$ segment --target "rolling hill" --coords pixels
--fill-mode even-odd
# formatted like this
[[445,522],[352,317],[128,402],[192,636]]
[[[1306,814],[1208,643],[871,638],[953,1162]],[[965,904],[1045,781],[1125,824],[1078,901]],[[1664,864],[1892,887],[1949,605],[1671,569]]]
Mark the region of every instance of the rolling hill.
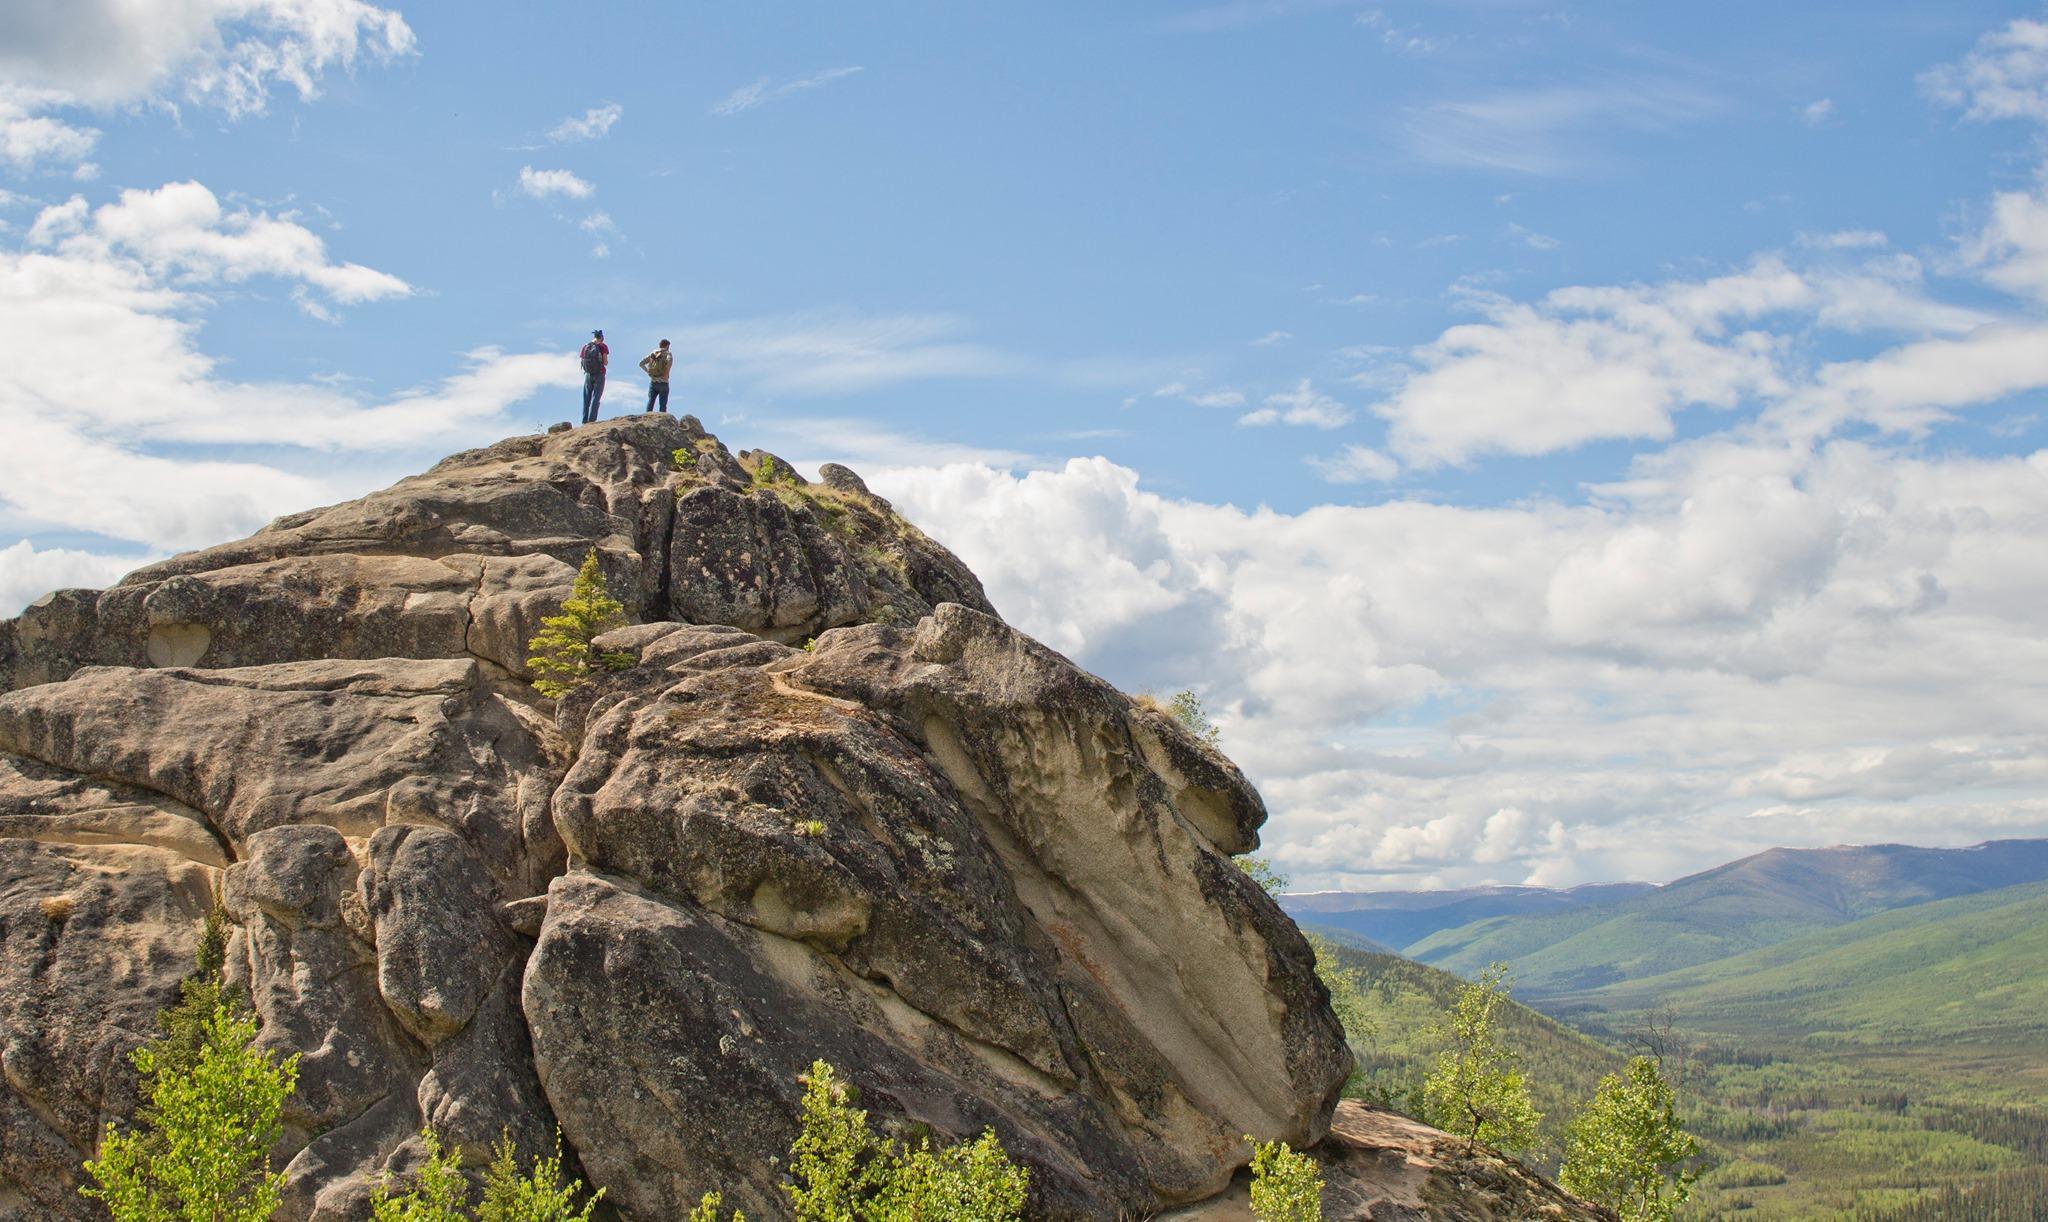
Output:
[[1933,849],[1888,845],[1801,850],[1775,849],[1615,901],[1527,915],[1501,915],[1434,932],[1401,948],[1406,955],[1462,975],[1472,975],[1494,960],[1510,962],[1521,994],[1543,999],[1670,973],[1848,924],[1880,913],[2048,879],[2048,840],[2009,840],[1960,849]]
[[1387,947],[1405,947],[1439,931],[1467,925],[1490,918],[1551,913],[1619,901],[1656,889],[1653,883],[1598,883],[1566,889],[1525,886],[1490,886],[1453,890],[1402,892],[1355,892],[1333,891],[1281,895],[1281,906],[1300,923],[1347,930]]
[[1683,1014],[1688,1025],[1710,1031],[1812,1037],[1871,1045],[1937,1040],[1960,1041],[2048,1035],[2048,884],[2031,883],[1900,909],[1689,968],[1555,999],[1554,1011],[1565,1014],[1593,1010],[1612,1015],[1668,1004]]
[[[1359,1069],[1347,1092],[1413,1115],[1421,1111],[1416,1092],[1433,1065],[1438,1045],[1428,1027],[1451,1006],[1467,982],[1448,973],[1393,954],[1359,950],[1339,942],[1322,949],[1343,967],[1358,970],[1367,1013],[1376,1029],[1370,1037],[1354,1043]],[[1559,1021],[1515,1002],[1504,1009],[1504,1039],[1519,1055],[1537,1106],[1544,1114],[1532,1160],[1552,1172],[1561,1153],[1563,1127],[1594,1090],[1601,1075],[1619,1071],[1624,1062],[1622,1055]]]

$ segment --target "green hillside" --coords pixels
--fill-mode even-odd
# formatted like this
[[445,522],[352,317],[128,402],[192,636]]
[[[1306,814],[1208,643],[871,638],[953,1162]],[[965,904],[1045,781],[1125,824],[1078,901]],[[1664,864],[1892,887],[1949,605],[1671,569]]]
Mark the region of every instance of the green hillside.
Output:
[[1497,917],[1436,933],[1403,949],[1404,954],[1456,973],[1474,974],[1491,961],[1509,961],[1526,996],[1553,997],[1674,972],[1858,921],[1874,914],[2048,878],[2048,841],[2003,841],[1962,849],[1922,849],[1896,845],[1804,850],[1774,849],[1618,902],[1541,915]]
[[1475,924],[1496,917],[1524,917],[1617,902],[1656,889],[1653,883],[1604,883],[1561,889],[1526,886],[1493,886],[1442,891],[1384,892],[1318,892],[1281,894],[1277,897],[1283,909],[1300,923],[1347,930],[1387,947],[1410,946],[1439,931]]
[[2033,883],[1891,911],[1680,971],[1548,999],[1551,1011],[1597,1033],[1634,1030],[1654,1008],[1675,1016],[1696,1054],[1688,1122],[1716,1146],[1723,1163],[1707,1173],[1693,1218],[1998,1219],[2037,1215],[2010,1212],[2015,1202],[2035,1200],[2048,1166],[2048,884]]
[[[1356,1045],[1360,1068],[1350,1093],[1413,1115],[1420,1111],[1416,1095],[1423,1078],[1433,1066],[1437,1047],[1427,1034],[1430,1024],[1449,1008],[1466,981],[1438,969],[1391,954],[1362,951],[1340,944],[1326,950],[1343,966],[1360,970],[1367,1009],[1377,1035]],[[1506,1041],[1519,1053],[1537,1107],[1544,1113],[1538,1143],[1528,1158],[1547,1171],[1554,1171],[1560,1152],[1563,1128],[1575,1110],[1591,1096],[1601,1075],[1620,1070],[1624,1059],[1614,1051],[1558,1021],[1512,1002],[1505,1010]]]
[[1706,1030],[1826,1038],[1872,1045],[1923,1040],[1962,1041],[2048,1032],[2048,886],[2035,883],[1898,910],[1687,969],[1556,999],[1559,1011],[1589,1009],[1615,1014],[1661,1005],[1675,1006],[1691,1024]]
[[1378,954],[1395,954],[1392,949],[1352,930],[1341,927],[1299,922],[1299,929],[1351,950]]

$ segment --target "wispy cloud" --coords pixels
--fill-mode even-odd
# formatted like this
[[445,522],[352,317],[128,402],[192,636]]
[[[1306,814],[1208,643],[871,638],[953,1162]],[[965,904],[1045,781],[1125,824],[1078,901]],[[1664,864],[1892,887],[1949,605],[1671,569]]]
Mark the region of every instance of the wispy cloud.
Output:
[[1173,381],[1155,388],[1151,393],[1153,398],[1167,398],[1178,399],[1200,407],[1219,408],[1241,407],[1247,402],[1244,394],[1234,388],[1218,387],[1206,390],[1196,390],[1183,381]]
[[1346,445],[1337,455],[1327,457],[1313,456],[1306,460],[1327,482],[1341,484],[1390,481],[1399,474],[1400,466],[1396,460],[1370,447],[1357,444]]
[[1359,0],[1223,0],[1169,17],[1162,24],[1169,30],[1187,33],[1216,33],[1299,15],[1334,9],[1357,7]]
[[567,143],[602,139],[623,115],[623,107],[615,102],[601,106],[588,109],[582,117],[565,118],[547,131],[546,136],[551,143]]
[[1353,419],[1353,413],[1336,400],[1314,389],[1309,379],[1302,379],[1293,391],[1266,396],[1262,407],[1239,417],[1239,425],[1262,426],[1280,424],[1330,429],[1340,427]]
[[1805,247],[1820,249],[1869,249],[1885,247],[1888,243],[1888,236],[1880,230],[1845,230],[1825,233],[1800,233],[1797,238],[1798,244]]
[[534,199],[545,200],[552,198],[586,199],[595,194],[595,186],[568,170],[537,170],[530,166],[523,166],[519,173],[517,186],[522,193]]
[[1554,237],[1533,231],[1517,223],[1510,222],[1505,228],[1506,236],[1536,250],[1547,251],[1556,249],[1562,244]]
[[814,89],[863,71],[862,66],[848,66],[830,69],[811,76],[775,84],[766,76],[737,89],[711,107],[711,113],[722,116],[735,116],[776,100]]
[[1437,37],[1424,33],[1419,27],[1396,24],[1382,9],[1375,8],[1359,14],[1355,20],[1357,25],[1377,34],[1384,48],[1395,53],[1413,56],[1429,55],[1440,49],[1442,42]]
[[1295,338],[1292,333],[1282,330],[1273,330],[1249,342],[1251,346],[1264,347],[1271,347],[1283,344]]
[[1801,121],[1809,128],[1818,128],[1829,125],[1837,118],[1837,107],[1831,98],[1822,98],[1809,103],[1800,110]]
[[1025,363],[1010,354],[954,337],[963,327],[958,319],[933,315],[859,317],[840,314],[800,314],[667,328],[676,340],[681,372],[692,378],[748,384],[766,393],[797,396],[851,393],[908,381],[992,376],[1020,372]]
[[1442,101],[1411,112],[1402,123],[1399,138],[1411,156],[1432,164],[1543,176],[1561,176],[1588,168],[1601,160],[1601,138],[1623,131],[1656,132],[1699,119],[1721,108],[1720,100],[1702,90],[1668,80],[1621,78],[1597,86],[1564,86],[1504,92],[1474,99]]

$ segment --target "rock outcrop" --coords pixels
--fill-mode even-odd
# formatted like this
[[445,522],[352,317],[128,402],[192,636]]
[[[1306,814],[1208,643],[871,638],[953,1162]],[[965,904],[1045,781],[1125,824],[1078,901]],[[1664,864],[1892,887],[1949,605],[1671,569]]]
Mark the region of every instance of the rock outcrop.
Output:
[[[132,1116],[136,1085],[126,1060],[191,964],[200,920],[216,892],[234,920],[229,973],[253,998],[264,1043],[303,1057],[280,1156],[290,1219],[360,1218],[377,1177],[415,1165],[424,1124],[476,1157],[503,1131],[538,1149],[559,1129],[582,1172],[627,1219],[672,1219],[713,1186],[755,1218],[783,1215],[776,1160],[793,1136],[798,1073],[816,1056],[838,1064],[882,1123],[966,1136],[989,1125],[1032,1170],[1034,1217],[1137,1216],[1221,1193],[1247,1157],[1240,1135],[1320,1141],[1351,1062],[1300,934],[1227,858],[1254,847],[1265,811],[1252,787],[1212,748],[1002,622],[971,573],[841,467],[809,484],[770,454],[730,453],[692,420],[653,415],[497,443],[352,503],[286,516],[251,537],[144,568],[107,591],[58,591],[0,631],[0,1219],[84,1218],[78,1170],[105,1124]],[[549,703],[526,683],[524,643],[567,594],[578,563],[593,549],[633,623],[604,641],[635,663]]]
[[[1400,1115],[1348,1100],[1338,1106],[1325,1139],[1309,1152],[1317,1161],[1325,1186],[1322,1197],[1326,1222],[1613,1222],[1616,1214],[1572,1197],[1519,1163],[1484,1149],[1468,1149],[1462,1140]],[[1252,1222],[1248,1186],[1242,1174],[1230,1190],[1195,1206],[1161,1215],[1163,1222]]]

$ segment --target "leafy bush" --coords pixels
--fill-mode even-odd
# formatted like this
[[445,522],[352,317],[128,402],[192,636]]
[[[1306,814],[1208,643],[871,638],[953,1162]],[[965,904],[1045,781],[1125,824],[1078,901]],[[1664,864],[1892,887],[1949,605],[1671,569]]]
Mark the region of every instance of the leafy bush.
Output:
[[524,1177],[519,1171],[517,1150],[508,1133],[493,1146],[494,1158],[485,1175],[483,1195],[473,1214],[468,1212],[469,1182],[462,1172],[459,1152],[446,1149],[430,1127],[421,1134],[429,1156],[407,1190],[396,1196],[388,1179],[373,1190],[371,1222],[476,1222],[589,1222],[604,1190],[589,1195],[578,1210],[575,1199],[589,1191],[579,1179],[565,1179],[559,1139],[553,1156],[537,1156]]
[[262,1222],[278,1207],[283,1176],[271,1170],[269,1153],[281,1135],[280,1113],[296,1082],[298,1054],[280,1060],[253,1047],[256,1021],[231,999],[218,996],[211,1011],[193,1025],[191,1007],[181,1013],[179,1029],[137,1049],[131,1057],[148,1088],[143,1130],[122,1132],[108,1125],[97,1160],[84,1164],[95,1184],[82,1187],[81,1194],[104,1202],[116,1222]]
[[395,1197],[388,1177],[371,1192],[371,1222],[466,1222],[463,1210],[469,1195],[469,1183],[460,1170],[460,1153],[444,1149],[436,1133],[430,1127],[421,1133],[429,1157],[413,1178],[411,1188]]
[[223,978],[229,924],[217,900],[207,914],[198,946],[194,973],[180,983],[180,1000],[158,1015],[163,1033],[130,1055],[143,1080],[145,1099],[138,1115],[139,1128],[123,1132],[110,1124],[103,1134],[98,1159],[83,1164],[93,1183],[81,1188],[81,1195],[104,1202],[116,1222],[253,1222],[268,1218],[277,1205],[282,1176],[270,1170],[269,1152],[280,1136],[282,1105],[295,1089],[298,1055],[280,1059],[254,1048],[256,1021]]
[[625,623],[622,604],[611,597],[593,547],[587,555],[559,615],[542,618],[542,631],[529,640],[529,667],[536,677],[533,686],[544,696],[557,699],[585,683],[598,669],[622,669],[633,664],[632,654],[602,652],[592,645],[593,638]]
[[1330,995],[1332,1008],[1350,1042],[1370,1041],[1378,1033],[1365,994],[1364,972],[1356,967],[1343,966],[1331,941],[1317,934],[1304,933],[1315,958],[1315,973]]
[[1191,689],[1183,689],[1173,694],[1165,707],[1165,712],[1197,738],[1213,746],[1217,743],[1220,731],[1208,717],[1200,699]]
[[[827,1062],[817,1060],[806,1075],[799,1134],[791,1149],[791,1182],[785,1185],[797,1222],[1005,1222],[1021,1218],[1028,1187],[1028,1170],[1013,1166],[991,1129],[975,1140],[936,1148],[927,1136],[908,1146],[875,1136],[868,1126],[867,1113],[855,1106],[851,1092]],[[716,1217],[715,1194],[706,1196],[692,1222],[708,1222]]]
[[1676,1118],[1674,1093],[1649,1057],[1632,1058],[1624,1074],[1603,1077],[1592,1100],[1569,1126],[1559,1183],[1569,1191],[1613,1209],[1627,1222],[1669,1222],[1678,1206],[1689,1198],[1696,1173],[1682,1167],[1699,1154],[1699,1143],[1683,1131]]
[[1500,1033],[1500,1010],[1507,1000],[1509,980],[1505,963],[1496,963],[1486,968],[1478,982],[1465,986],[1451,1009],[1432,1029],[1432,1034],[1449,1044],[1437,1056],[1435,1069],[1425,1078],[1423,1090],[1425,1119],[1440,1129],[1466,1138],[1468,1149],[1479,1142],[1510,1153],[1528,1148],[1542,1116],[1533,1105],[1515,1054],[1503,1044]]
[[1321,1195],[1324,1184],[1314,1160],[1279,1141],[1261,1143],[1247,1135],[1246,1140],[1252,1144],[1250,1202],[1253,1216],[1261,1222],[1322,1222]]
[[1245,854],[1232,857],[1234,864],[1269,894],[1277,896],[1288,886],[1290,880],[1265,859],[1255,855]]

